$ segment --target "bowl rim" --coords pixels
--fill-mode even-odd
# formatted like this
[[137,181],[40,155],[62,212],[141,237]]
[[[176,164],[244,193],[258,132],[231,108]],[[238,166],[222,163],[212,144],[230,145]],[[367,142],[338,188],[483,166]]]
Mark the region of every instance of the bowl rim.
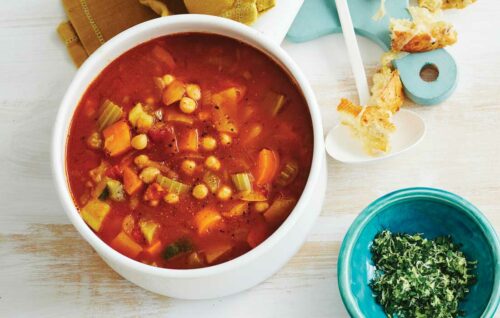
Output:
[[[105,43],[85,61],[75,75],[62,100],[57,114],[52,134],[51,157],[54,184],[63,208],[71,222],[80,234],[105,260],[109,259],[125,267],[144,274],[168,278],[193,279],[222,274],[242,267],[261,257],[271,250],[294,226],[302,215],[307,212],[307,204],[312,197],[317,183],[320,179],[324,157],[323,132],[319,106],[309,82],[294,60],[279,46],[256,30],[237,22],[224,18],[205,15],[191,14],[165,17],[146,21],[122,32]],[[143,43],[159,37],[190,32],[219,34],[245,43],[261,51],[287,71],[301,91],[306,103],[311,117],[313,136],[313,152],[310,171],[305,187],[296,205],[282,225],[269,237],[257,247],[234,259],[217,265],[196,269],[171,269],[154,267],[134,260],[116,251],[103,241],[88,227],[79,214],[70,194],[65,163],[68,132],[71,120],[78,103],[85,91],[79,95],[78,90],[84,85],[88,87],[101,71],[121,55]],[[125,42],[130,41],[139,34],[142,38],[141,43],[127,44],[127,49],[114,58],[108,58],[114,48]],[[169,26],[193,28],[193,31],[169,31]],[[162,35],[152,37],[148,34],[157,28],[165,29]],[[84,77],[89,72],[95,74],[90,81],[85,82]],[[207,25],[213,27],[216,31],[202,29]],[[100,69],[99,64],[106,59],[106,66]]]
[[[494,275],[495,279],[500,276],[500,244],[498,236],[496,232],[491,224],[482,212],[466,199],[448,191],[436,188],[426,187],[413,187],[398,190],[391,192],[380,197],[371,203],[359,214],[351,225],[346,234],[339,252],[337,271],[338,286],[341,297],[344,304],[351,317],[360,318],[364,318],[365,316],[359,307],[350,287],[351,283],[349,279],[350,270],[349,263],[353,253],[353,248],[361,233],[370,221],[387,206],[391,205],[396,202],[411,199],[424,197],[431,198],[450,204],[458,208],[461,212],[466,214],[470,220],[476,223],[479,227],[483,235],[491,247],[495,262]],[[500,278],[495,280],[491,294],[486,307],[481,316],[485,318],[493,317],[497,309],[500,302]]]

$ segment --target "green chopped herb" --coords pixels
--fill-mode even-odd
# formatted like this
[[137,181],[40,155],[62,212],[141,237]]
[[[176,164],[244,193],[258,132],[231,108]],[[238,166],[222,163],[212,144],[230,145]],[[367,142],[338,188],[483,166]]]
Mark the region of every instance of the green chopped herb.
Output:
[[190,241],[184,238],[182,238],[168,245],[165,249],[163,253],[163,258],[167,260],[168,260],[180,254],[188,252],[192,250],[192,245]]
[[370,284],[377,301],[384,309],[388,318],[452,318],[462,316],[466,314],[459,309],[459,304],[465,297],[469,291],[469,286],[473,285],[476,281],[472,271],[476,266],[477,262],[467,260],[457,244],[454,244],[450,237],[441,237],[431,240],[426,239],[420,234],[413,235],[405,234],[394,234],[389,231],[383,231],[375,237],[371,248],[372,258],[376,267],[375,275]]

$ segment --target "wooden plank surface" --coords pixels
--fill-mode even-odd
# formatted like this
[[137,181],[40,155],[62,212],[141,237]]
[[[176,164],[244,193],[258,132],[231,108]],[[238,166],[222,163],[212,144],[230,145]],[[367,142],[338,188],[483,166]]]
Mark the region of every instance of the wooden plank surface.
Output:
[[[59,103],[75,71],[55,33],[56,26],[64,17],[60,3],[56,1],[4,0],[1,5],[0,24],[0,174],[0,317],[145,317],[150,315],[178,317],[348,317],[339,297],[336,276],[336,261],[342,238],[356,215],[368,204],[381,195],[399,188],[411,186],[430,186],[443,188],[466,197],[479,207],[500,231],[500,142],[500,42],[498,34],[500,27],[500,2],[481,0],[466,10],[446,12],[446,16],[455,24],[459,32],[459,43],[450,49],[459,64],[460,80],[456,93],[442,105],[430,108],[406,104],[425,118],[429,133],[419,146],[400,156],[387,161],[366,165],[344,165],[329,159],[329,184],[323,211],[307,241],[298,254],[277,274],[257,287],[240,294],[220,299],[203,301],[182,301],[156,295],[143,290],[126,281],[113,272],[79,236],[67,219],[56,196],[51,178],[49,150],[52,126]],[[311,82],[320,103],[326,131],[336,123],[335,107],[340,97],[355,97],[355,90],[342,39],[338,34],[303,44],[284,43],[284,47],[302,68]],[[380,48],[361,38],[361,46],[368,71],[372,73],[381,54]]]

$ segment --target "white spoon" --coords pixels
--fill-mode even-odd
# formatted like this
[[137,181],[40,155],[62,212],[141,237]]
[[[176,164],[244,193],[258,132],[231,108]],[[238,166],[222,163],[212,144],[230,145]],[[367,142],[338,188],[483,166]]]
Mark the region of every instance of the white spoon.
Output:
[[[411,148],[420,142],[425,134],[425,124],[422,118],[412,111],[402,109],[392,117],[393,121],[397,127],[396,132],[392,134],[391,141],[392,148],[391,152],[374,157],[367,154],[362,148],[362,144],[350,131],[348,127],[340,124],[330,130],[326,138],[325,142],[327,153],[334,159],[347,163],[357,163],[373,161],[384,159],[397,155]],[[370,95],[367,80],[355,34],[349,10],[346,0],[336,0],[337,9],[345,41],[352,70],[355,80],[359,98],[361,105],[367,105]]]

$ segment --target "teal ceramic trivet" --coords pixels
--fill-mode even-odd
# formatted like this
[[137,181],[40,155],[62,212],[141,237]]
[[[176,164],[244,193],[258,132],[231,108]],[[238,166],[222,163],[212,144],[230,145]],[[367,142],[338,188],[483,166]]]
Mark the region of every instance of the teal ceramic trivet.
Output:
[[[410,54],[394,62],[395,67],[399,70],[404,87],[406,95],[417,104],[426,105],[434,105],[443,101],[451,95],[455,88],[458,80],[456,63],[452,57],[446,50],[441,49],[429,52]],[[398,18],[411,18],[408,9],[408,0],[386,0],[386,15],[380,20],[376,21],[372,18],[380,7],[380,0],[348,0],[348,3],[356,33],[374,41],[386,51],[390,49],[389,17]],[[335,0],[305,0],[301,9],[287,35],[288,40],[295,42],[304,42],[332,33],[338,33],[342,32],[335,5]],[[428,65],[434,65],[439,72],[437,79],[431,82],[424,81],[420,76],[421,70]]]

